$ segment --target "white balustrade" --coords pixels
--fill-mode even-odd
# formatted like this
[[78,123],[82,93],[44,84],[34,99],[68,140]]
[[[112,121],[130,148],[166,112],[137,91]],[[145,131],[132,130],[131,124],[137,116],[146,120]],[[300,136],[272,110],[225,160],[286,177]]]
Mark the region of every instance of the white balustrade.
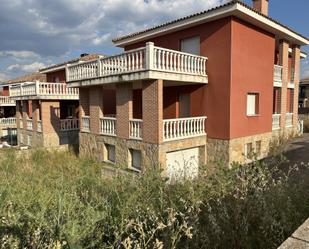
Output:
[[90,117],[88,116],[83,116],[81,119],[82,124],[81,129],[83,132],[90,132]]
[[276,130],[280,129],[281,123],[281,114],[273,114],[272,119],[272,130]]
[[27,119],[27,130],[33,130],[33,120],[31,119]]
[[42,122],[43,121],[39,120],[37,122],[37,130],[38,132],[42,132]]
[[79,120],[77,119],[61,119],[60,122],[60,130],[63,131],[68,131],[79,130]]
[[277,82],[282,82],[283,71],[283,67],[279,65],[274,65],[274,81]]
[[10,98],[11,97],[5,96],[0,96],[0,105],[15,105],[15,101]]
[[11,117],[9,118],[1,118],[0,121],[0,125],[5,126],[15,126],[16,124],[16,119],[15,117]]
[[163,135],[164,141],[174,140],[178,139],[187,138],[203,135],[206,135],[205,126],[206,117],[193,117],[191,118],[185,118],[173,119],[163,120]]
[[116,118],[110,117],[105,117],[100,119],[101,133],[101,134],[105,135],[116,136]]
[[290,127],[293,126],[293,113],[286,113],[286,118],[285,116],[286,120],[285,119],[286,122],[285,123],[286,127]]
[[130,120],[130,138],[135,139],[142,139],[142,128],[143,120],[137,119],[134,119]]
[[23,129],[23,118],[21,118],[19,119],[20,129]]
[[206,76],[206,64],[207,58],[205,57],[173,50],[157,47],[152,44],[154,43],[147,43],[146,47],[144,47],[128,51],[118,55],[101,58],[100,59],[81,63],[74,65],[69,65],[67,69],[67,81],[76,81],[86,79],[96,78],[127,73],[149,70],[152,70],[164,72],[171,72],[179,74],[188,74],[200,76]]
[[55,83],[35,82],[26,82],[28,83],[23,83],[19,85],[10,86],[10,96],[12,97],[29,96],[34,95],[49,96],[60,97],[58,98],[65,97],[74,97],[78,98],[79,96],[79,92],[78,88],[68,88],[66,84],[62,83]]

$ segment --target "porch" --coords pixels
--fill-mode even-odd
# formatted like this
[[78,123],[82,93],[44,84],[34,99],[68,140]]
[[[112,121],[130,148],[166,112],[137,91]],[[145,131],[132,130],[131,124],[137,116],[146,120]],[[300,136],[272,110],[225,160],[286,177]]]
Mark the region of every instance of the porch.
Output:
[[[156,81],[149,83],[147,87],[143,86],[146,82],[139,84],[124,83],[121,87],[117,86],[81,88],[81,132],[97,134],[105,136],[117,137],[148,142],[159,143],[202,136],[206,136],[206,122],[205,109],[203,108],[204,100],[203,96],[204,86],[194,84],[192,85],[173,84],[167,81]],[[155,88],[152,93],[148,92],[148,88]]]

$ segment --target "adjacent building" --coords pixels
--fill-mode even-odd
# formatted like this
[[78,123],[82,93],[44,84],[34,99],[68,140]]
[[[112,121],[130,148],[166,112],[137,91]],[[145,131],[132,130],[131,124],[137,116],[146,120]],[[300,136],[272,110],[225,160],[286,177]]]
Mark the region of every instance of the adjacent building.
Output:
[[73,64],[82,61],[91,60],[98,57],[98,55],[90,55],[84,54],[79,58],[43,69],[37,74],[38,78],[22,80],[18,79],[9,82],[9,95],[12,100],[16,101],[16,117],[18,144],[33,147],[58,148],[66,148],[69,146],[78,147],[78,142],[79,122],[78,118],[79,100],[79,91],[75,88],[68,88],[66,82],[66,66],[69,62]]
[[198,166],[216,160],[221,160],[227,163],[248,161],[250,154],[254,153],[260,158],[267,156],[272,137],[279,134],[296,134],[298,124],[298,93],[299,82],[300,58],[307,56],[301,52],[300,47],[309,44],[308,39],[268,16],[268,0],[253,0],[253,8],[239,1],[234,0],[221,6],[113,40],[115,45],[124,49],[123,53],[113,56],[67,66],[67,86],[78,88],[80,96],[80,153],[104,161],[124,166],[137,171],[160,165],[167,176],[186,175],[195,176],[198,172]]
[[309,78],[305,78],[300,81],[299,94],[299,106],[300,110],[298,110],[302,113],[309,113]]

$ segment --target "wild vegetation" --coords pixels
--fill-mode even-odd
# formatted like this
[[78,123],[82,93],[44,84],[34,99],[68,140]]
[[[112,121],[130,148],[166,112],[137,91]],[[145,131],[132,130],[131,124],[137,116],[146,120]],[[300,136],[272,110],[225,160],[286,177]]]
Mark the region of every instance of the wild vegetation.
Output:
[[161,248],[238,248],[277,248],[309,215],[309,182],[299,174],[298,167],[283,167],[284,162],[275,160],[276,166],[261,162],[243,166],[235,165],[230,170],[224,165],[200,169],[201,173],[199,179],[173,184],[167,184],[158,171],[151,170],[141,175],[121,174],[111,178],[106,176],[102,169],[102,165],[87,159],[79,159],[71,153],[63,152],[50,152],[39,150],[24,154],[19,152],[9,150],[1,153],[0,162],[0,249],[23,248],[35,249],[98,248]]

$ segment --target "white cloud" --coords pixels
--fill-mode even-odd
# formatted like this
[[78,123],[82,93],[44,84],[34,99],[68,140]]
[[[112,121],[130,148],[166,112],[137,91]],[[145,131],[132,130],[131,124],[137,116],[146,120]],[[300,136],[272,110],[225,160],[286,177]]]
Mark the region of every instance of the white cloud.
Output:
[[23,64],[25,65],[19,64],[13,64],[7,67],[7,70],[10,71],[16,70],[20,70],[24,72],[29,73],[35,72],[42,68],[46,67],[47,66],[43,63],[39,62],[34,62],[30,64]]
[[0,71],[0,82],[2,82],[8,80],[9,77],[4,73],[1,73]]
[[0,51],[0,57],[13,57],[17,59],[23,59],[36,58],[40,58],[40,55],[32,51]]

